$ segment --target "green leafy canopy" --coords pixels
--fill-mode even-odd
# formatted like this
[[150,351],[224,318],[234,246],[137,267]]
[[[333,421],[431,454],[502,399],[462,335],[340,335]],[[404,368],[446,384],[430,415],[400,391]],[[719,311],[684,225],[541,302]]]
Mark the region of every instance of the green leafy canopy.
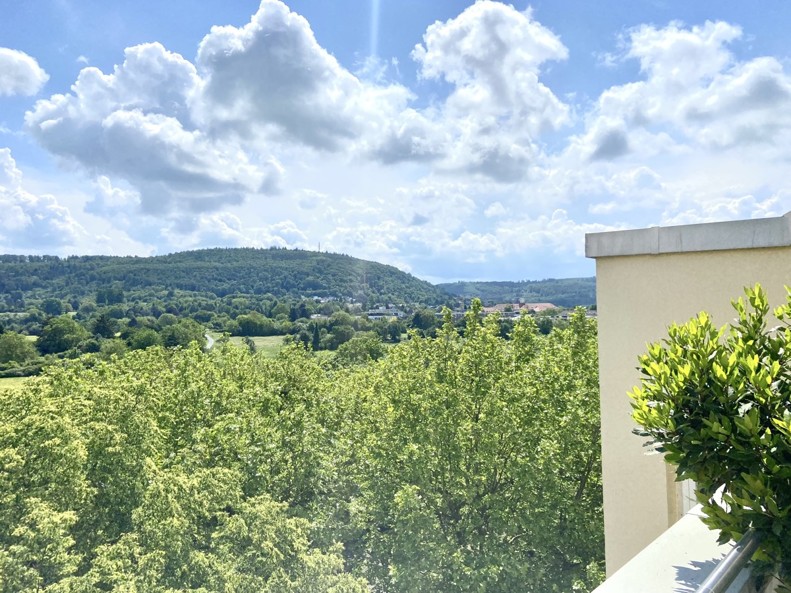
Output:
[[778,570],[786,579],[791,573],[791,367],[789,363],[791,336],[791,290],[785,304],[773,311],[781,326],[767,329],[767,319],[770,309],[765,291],[757,285],[745,290],[747,296],[732,302],[738,318],[732,323],[717,329],[707,313],[702,313],[685,324],[670,326],[668,339],[650,345],[648,351],[638,359],[643,381],[631,393],[634,419],[643,427],[643,434],[655,440],[667,460],[676,465],[677,479],[693,479],[709,526],[721,530],[720,541],[736,540],[752,526],[764,539],[756,558],[768,570]]

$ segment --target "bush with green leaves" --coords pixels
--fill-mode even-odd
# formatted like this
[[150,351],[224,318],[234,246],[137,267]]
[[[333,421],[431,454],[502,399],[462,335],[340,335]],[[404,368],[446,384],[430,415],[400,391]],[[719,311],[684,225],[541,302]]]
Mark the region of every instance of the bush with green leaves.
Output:
[[[757,285],[746,289],[747,302],[741,298],[733,303],[738,316],[731,324],[717,328],[708,314],[702,313],[685,324],[670,326],[668,339],[652,344],[639,361],[642,376],[641,385],[631,392],[634,419],[643,427],[641,434],[651,437],[668,462],[675,464],[677,480],[690,479],[695,481],[698,500],[702,503],[707,526],[720,530],[720,542],[739,539],[751,526],[764,539],[755,557],[758,569],[778,572],[786,581],[791,573],[791,363],[791,290],[785,304],[773,312],[782,325],[775,328],[766,327],[770,309],[765,291]],[[723,505],[716,501],[718,491]]]

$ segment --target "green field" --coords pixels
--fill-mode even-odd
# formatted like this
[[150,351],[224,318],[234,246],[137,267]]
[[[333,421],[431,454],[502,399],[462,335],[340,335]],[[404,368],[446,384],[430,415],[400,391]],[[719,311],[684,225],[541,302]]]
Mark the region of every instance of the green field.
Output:
[[23,384],[29,379],[26,377],[13,377],[9,378],[0,378],[0,391],[9,390],[23,386]]
[[[262,353],[265,357],[274,358],[284,347],[283,340],[285,336],[268,336],[264,337],[251,337],[256,347],[256,351]],[[241,347],[245,347],[244,338],[239,336],[230,337],[230,342],[235,345]],[[314,353],[320,358],[330,358],[334,356],[334,352],[321,350]],[[215,340],[219,339],[219,335],[212,334]]]
[[[268,357],[274,357],[284,348],[283,340],[284,336],[266,336],[264,337],[253,337],[251,338],[255,344],[257,353],[259,352]],[[245,347],[244,338],[239,336],[234,336],[230,338],[230,342],[235,345],[242,347]]]

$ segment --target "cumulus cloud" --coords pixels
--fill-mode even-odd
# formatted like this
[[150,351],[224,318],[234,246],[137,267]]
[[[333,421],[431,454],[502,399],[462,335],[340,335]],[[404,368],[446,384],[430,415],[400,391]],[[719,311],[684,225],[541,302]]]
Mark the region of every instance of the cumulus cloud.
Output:
[[372,122],[382,117],[382,111],[396,113],[402,109],[411,94],[399,85],[380,86],[364,83],[343,67],[316,41],[308,21],[277,0],[263,0],[249,23],[241,28],[231,26],[215,27],[200,43],[196,62],[204,80],[199,99],[194,103],[200,119],[218,133],[230,130],[245,137],[252,130],[298,141],[319,149],[336,150],[347,140],[359,137]]
[[532,18],[530,11],[520,12],[505,4],[484,0],[469,7],[456,18],[432,24],[426,31],[423,42],[415,47],[412,56],[420,65],[420,75],[427,79],[441,79],[454,86],[441,109],[442,126],[449,131],[455,142],[446,163],[447,168],[477,172],[497,180],[508,182],[523,178],[537,151],[536,143],[541,134],[557,129],[569,121],[569,108],[539,80],[542,66],[547,62],[567,59],[568,51],[557,36]]
[[60,204],[55,197],[48,195],[36,195],[24,190],[22,175],[8,148],[1,148],[0,153],[0,211],[4,212],[0,220],[0,249],[7,252],[30,251],[41,252],[67,245],[73,245],[87,233],[72,217],[68,209]]
[[200,211],[214,210],[225,204],[240,203],[248,193],[277,191],[281,171],[279,164],[272,158],[254,163],[240,147],[232,143],[214,139],[193,125],[188,104],[199,83],[195,68],[180,56],[169,52],[158,43],[130,47],[126,50],[124,63],[108,75],[91,66],[82,70],[70,93],[38,101],[33,109],[26,114],[26,127],[43,146],[64,159],[78,163],[94,174],[119,178],[134,186],[140,194],[140,207],[146,213],[166,213],[177,210]]
[[778,194],[761,199],[753,195],[744,195],[739,197],[722,196],[704,201],[692,208],[669,210],[664,213],[660,224],[668,225],[691,224],[750,218],[761,218],[771,216],[779,216],[783,213],[780,209],[780,200]]
[[[791,80],[777,59],[762,57],[740,62],[727,47],[743,34],[739,27],[723,22],[707,22],[701,26],[686,27],[675,22],[663,28],[643,25],[631,31],[624,59],[638,59],[645,80],[612,87],[601,94],[596,110],[588,118],[588,133],[585,138],[590,154],[597,158],[620,156],[633,146],[647,146],[650,142],[630,142],[629,135],[641,132],[655,135],[670,134],[677,142],[690,143],[702,148],[728,149],[749,144],[769,144],[779,141],[788,142],[791,128]],[[594,132],[608,127],[604,137]]]
[[8,48],[0,47],[0,96],[24,95],[28,96],[37,94],[50,77],[42,68],[34,58],[23,52]]

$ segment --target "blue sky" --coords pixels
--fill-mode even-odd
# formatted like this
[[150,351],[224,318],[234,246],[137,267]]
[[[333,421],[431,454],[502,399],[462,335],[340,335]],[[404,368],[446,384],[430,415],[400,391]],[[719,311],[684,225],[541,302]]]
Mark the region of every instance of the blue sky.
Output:
[[585,232],[781,215],[791,209],[791,80],[789,73],[791,3],[769,0],[758,10],[745,2],[594,2],[552,0],[511,4],[482,0],[392,0],[194,1],[5,0],[0,33],[0,253],[149,255],[214,246],[279,246],[334,251],[392,264],[430,281],[534,279],[593,275],[593,263],[582,256]]

